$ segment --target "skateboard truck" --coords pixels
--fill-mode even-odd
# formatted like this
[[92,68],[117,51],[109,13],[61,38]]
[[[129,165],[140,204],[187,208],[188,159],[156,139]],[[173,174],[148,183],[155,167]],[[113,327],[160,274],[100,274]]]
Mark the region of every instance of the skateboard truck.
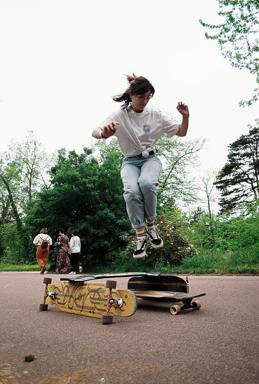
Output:
[[109,301],[109,305],[110,307],[113,306],[116,308],[122,308],[123,304],[123,300],[120,298],[110,298]]
[[189,301],[189,302],[182,304],[184,305],[175,304],[170,306],[170,313],[173,315],[177,315],[183,310],[192,308],[193,309],[199,310],[201,307],[201,305],[199,301]]
[[[45,285],[44,295],[43,304],[40,304],[39,310],[42,311],[47,311],[48,309],[48,304],[46,304],[46,300],[49,295],[48,289],[48,285],[51,284],[52,280],[51,278],[44,278],[43,282]],[[54,295],[54,292],[53,293]]]
[[111,324],[113,320],[113,316],[110,312],[111,308],[113,307],[118,308],[122,308],[123,304],[123,300],[120,298],[114,298],[112,295],[112,289],[115,289],[117,284],[117,282],[112,280],[107,280],[106,285],[106,289],[107,287],[109,289],[109,293],[107,307],[107,313],[102,315],[102,324]]
[[56,294],[56,293],[52,291],[48,291],[48,295],[47,293],[48,297],[53,298],[55,298]]

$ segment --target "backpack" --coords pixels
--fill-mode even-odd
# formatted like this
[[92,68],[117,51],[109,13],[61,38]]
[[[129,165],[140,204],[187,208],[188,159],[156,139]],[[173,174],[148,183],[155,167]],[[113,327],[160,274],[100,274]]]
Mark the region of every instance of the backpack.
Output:
[[42,239],[41,248],[43,248],[43,249],[47,248],[49,243],[47,243],[49,242],[45,239],[40,238]]

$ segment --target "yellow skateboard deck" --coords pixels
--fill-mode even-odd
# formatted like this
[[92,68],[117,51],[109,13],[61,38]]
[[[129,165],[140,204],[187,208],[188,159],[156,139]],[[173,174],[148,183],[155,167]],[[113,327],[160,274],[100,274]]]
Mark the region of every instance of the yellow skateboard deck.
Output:
[[[127,317],[133,315],[137,308],[137,301],[135,293],[133,291],[120,289],[115,289],[117,283],[112,281],[107,281],[108,287],[103,283],[93,283],[86,282],[82,284],[74,284],[67,282],[62,282],[59,284],[52,284],[50,279],[44,279],[44,283],[46,284],[44,298],[44,304],[41,303],[40,310],[47,310],[49,304],[57,306],[62,311],[94,318],[102,318],[106,315],[110,316]],[[110,286],[109,283],[115,283]]]

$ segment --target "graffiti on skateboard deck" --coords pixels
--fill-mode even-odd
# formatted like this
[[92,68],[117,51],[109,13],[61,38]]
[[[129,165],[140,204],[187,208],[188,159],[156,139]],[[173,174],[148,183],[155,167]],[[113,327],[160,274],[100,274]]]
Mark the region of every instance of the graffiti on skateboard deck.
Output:
[[52,284],[52,279],[46,278],[42,281],[45,285],[44,296],[44,302],[40,306],[40,311],[44,311],[48,310],[48,305],[55,305],[62,311],[89,317],[101,318],[104,325],[112,322],[113,316],[120,317],[126,317],[131,316],[135,313],[137,306],[137,302],[135,294],[133,291],[120,289],[116,289],[116,281],[107,280],[106,284],[102,283],[98,283],[86,282],[79,285],[68,282],[62,282],[59,284]]

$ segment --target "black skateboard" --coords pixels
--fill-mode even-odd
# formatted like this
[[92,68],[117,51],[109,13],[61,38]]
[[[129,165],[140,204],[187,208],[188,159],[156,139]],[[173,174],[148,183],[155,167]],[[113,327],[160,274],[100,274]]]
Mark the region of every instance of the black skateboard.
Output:
[[135,290],[159,291],[180,292],[189,293],[189,286],[188,281],[180,277],[175,275],[165,274],[147,274],[145,275],[140,275],[131,277],[128,282],[128,289]]
[[138,298],[155,302],[168,302],[172,303],[170,306],[170,311],[172,315],[178,315],[182,310],[189,309],[195,309],[199,310],[201,307],[200,301],[194,300],[198,297],[205,296],[205,293],[190,294],[188,280],[184,280],[183,278],[173,275],[163,275],[161,274],[157,276],[138,276],[130,278],[128,282],[128,289],[133,290]]

